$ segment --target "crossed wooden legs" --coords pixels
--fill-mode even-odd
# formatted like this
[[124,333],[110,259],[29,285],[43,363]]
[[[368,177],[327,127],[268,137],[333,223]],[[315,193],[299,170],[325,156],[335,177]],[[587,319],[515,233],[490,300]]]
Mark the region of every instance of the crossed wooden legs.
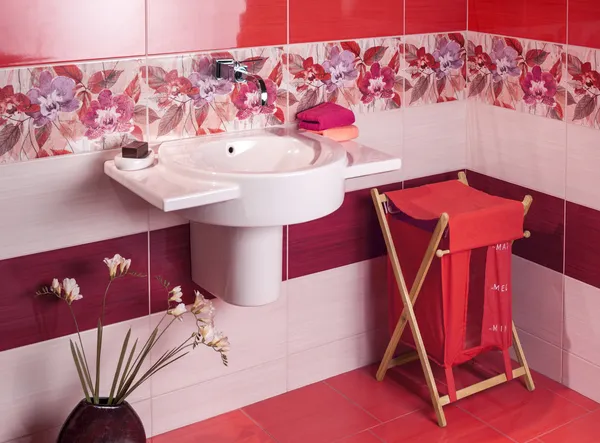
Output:
[[[451,402],[448,395],[440,397],[421,335],[413,307],[417,300],[424,281],[433,260],[437,256],[443,256],[446,251],[439,251],[438,247],[449,221],[449,216],[445,213],[440,216],[412,286],[409,292],[401,269],[386,216],[384,205],[387,201],[387,197],[372,188],[371,193],[397,284],[404,308],[401,316],[397,323],[376,375],[377,380],[382,381],[389,368],[407,363],[419,359],[421,364],[438,422],[440,427],[446,427],[446,422],[443,406]],[[526,385],[530,391],[535,388],[514,323],[512,324],[513,344],[520,367],[513,370],[513,378],[524,376]],[[501,374],[457,391],[455,396],[460,399],[502,383],[508,380],[506,374]],[[409,325],[414,341],[416,350],[400,356],[394,359],[393,357],[407,324]],[[526,215],[531,204],[532,198],[528,195],[523,202]],[[468,185],[465,174],[459,172],[459,179],[463,184]]]

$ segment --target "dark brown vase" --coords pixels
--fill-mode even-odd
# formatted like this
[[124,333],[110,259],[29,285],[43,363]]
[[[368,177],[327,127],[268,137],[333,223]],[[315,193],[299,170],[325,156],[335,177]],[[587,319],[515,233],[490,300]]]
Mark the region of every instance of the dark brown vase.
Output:
[[106,405],[107,399],[102,397],[99,405],[90,404],[86,400],[82,400],[69,415],[60,432],[57,443],[146,443],[146,437],[143,424],[134,410],[126,401],[119,405]]

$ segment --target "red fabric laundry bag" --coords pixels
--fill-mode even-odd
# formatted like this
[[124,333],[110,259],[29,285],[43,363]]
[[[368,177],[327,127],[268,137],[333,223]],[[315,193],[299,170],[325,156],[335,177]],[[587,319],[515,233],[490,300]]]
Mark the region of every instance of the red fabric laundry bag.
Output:
[[[439,248],[451,252],[440,258],[434,257],[415,305],[415,312],[425,347],[431,360],[446,368],[446,374],[451,377],[451,368],[489,350],[498,349],[504,352],[507,369],[507,377],[511,378],[508,350],[512,344],[511,259],[512,241],[523,237],[524,206],[521,202],[492,196],[472,188],[458,181],[450,181],[387,193],[388,203],[388,222],[409,292],[420,266],[435,227],[442,213],[449,213],[449,224]],[[390,294],[390,328],[394,329],[403,309],[397,285],[390,264],[388,275]],[[415,346],[408,325],[401,340],[410,346]],[[450,389],[451,397],[455,396],[452,379]]]

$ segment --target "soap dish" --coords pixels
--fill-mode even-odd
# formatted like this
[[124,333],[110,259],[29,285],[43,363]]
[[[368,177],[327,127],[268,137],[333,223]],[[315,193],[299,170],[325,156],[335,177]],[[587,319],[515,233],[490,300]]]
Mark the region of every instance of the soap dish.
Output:
[[124,171],[134,171],[144,169],[149,167],[153,165],[155,157],[154,151],[150,150],[146,156],[142,158],[124,158],[121,153],[117,154],[114,159],[115,165],[117,169]]

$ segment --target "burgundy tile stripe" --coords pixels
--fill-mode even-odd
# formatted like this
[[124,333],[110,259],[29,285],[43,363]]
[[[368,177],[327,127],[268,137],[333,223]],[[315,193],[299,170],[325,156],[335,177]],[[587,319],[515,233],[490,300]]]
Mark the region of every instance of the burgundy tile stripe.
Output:
[[533,233],[530,238],[516,241],[513,249],[513,253],[528,260],[562,273],[563,269],[564,212],[564,200],[559,198],[471,171],[467,171],[467,176],[470,185],[478,189],[493,195],[518,200],[522,200],[527,193],[533,196],[533,203],[530,211],[525,221],[525,228]]
[[566,211],[565,274],[571,277],[596,287],[600,289],[600,211],[576,204],[571,202],[567,202]]
[[[0,351],[31,344],[71,334],[76,331],[67,305],[62,301],[52,297],[36,298],[35,293],[40,286],[50,285],[53,278],[75,278],[80,286],[83,298],[72,305],[82,331],[95,328],[100,314],[103,294],[108,280],[108,270],[102,259],[112,256],[116,253],[133,260],[131,269],[147,275],[148,251],[148,233],[133,235],[0,261],[0,280],[2,284],[2,295],[0,299]],[[106,306],[105,324],[110,324],[148,315],[148,285],[147,278],[128,277],[114,282]]]

